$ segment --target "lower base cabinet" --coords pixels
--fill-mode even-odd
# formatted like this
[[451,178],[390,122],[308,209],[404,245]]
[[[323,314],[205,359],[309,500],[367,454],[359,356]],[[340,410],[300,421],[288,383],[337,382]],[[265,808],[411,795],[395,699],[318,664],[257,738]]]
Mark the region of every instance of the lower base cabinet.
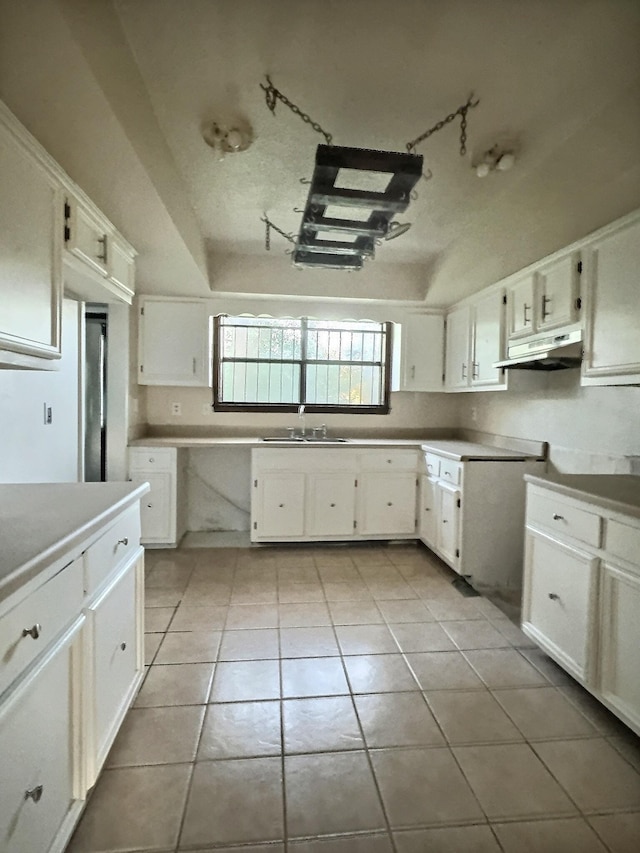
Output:
[[83,626],[82,617],[39,663],[3,707],[0,713],[0,849],[5,853],[35,853],[49,850],[52,839],[69,836],[82,805],[76,777],[79,754],[76,734],[81,726],[80,709],[74,688],[80,668]]
[[314,449],[256,449],[252,451],[251,541],[256,542],[299,541],[342,541],[371,539],[416,538],[417,450],[374,450],[330,449],[325,447]]
[[137,499],[83,540],[80,533],[67,554],[44,566],[40,573],[0,602],[0,852],[5,853],[63,853],[124,717],[140,685],[144,671],[143,648],[143,608],[144,552],[140,545],[140,513]]
[[640,673],[638,659],[640,639],[640,519],[637,514],[627,515],[598,502],[597,495],[590,495],[583,501],[576,498],[576,482],[574,477],[572,495],[566,495],[537,481],[527,485],[527,540],[521,629],[551,657],[633,730],[640,735]]

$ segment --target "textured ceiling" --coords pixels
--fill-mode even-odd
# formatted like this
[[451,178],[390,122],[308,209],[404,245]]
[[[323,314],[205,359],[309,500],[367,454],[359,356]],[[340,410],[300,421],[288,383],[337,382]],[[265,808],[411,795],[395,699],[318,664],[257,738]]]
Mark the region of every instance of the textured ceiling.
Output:
[[[533,260],[539,242],[530,235],[540,227],[548,243],[557,218],[564,224],[556,238],[559,246],[601,223],[638,202],[638,151],[640,115],[630,116],[622,108],[640,74],[638,2],[573,0],[399,0],[393,3],[370,0],[196,0],[116,0],[115,6],[161,130],[187,188],[216,269],[216,257],[264,254],[263,210],[285,231],[297,232],[306,190],[298,180],[311,174],[316,145],[325,140],[279,102],[272,117],[259,86],[267,72],[286,95],[333,135],[334,144],[405,151],[405,144],[457,108],[474,91],[481,104],[469,113],[468,154],[459,155],[459,120],[417,147],[434,177],[418,184],[418,196],[403,218],[413,222],[411,232],[378,248],[375,264],[419,264],[414,296],[423,299],[436,272],[448,265],[467,278],[482,249],[511,253],[515,268]],[[256,140],[247,152],[228,155],[221,162],[202,139],[202,126],[212,120],[228,124],[248,120]],[[471,165],[497,141],[515,145],[518,160],[512,171],[478,179]],[[600,179],[591,173],[601,157],[614,158],[604,169],[605,185],[634,167],[632,198],[601,199]],[[284,239],[274,235],[272,255],[288,248]],[[520,226],[519,250],[504,243],[505,230],[511,242]],[[622,152],[615,147],[618,123],[622,126]],[[581,198],[574,218],[570,198]],[[459,294],[475,287],[469,280]]]

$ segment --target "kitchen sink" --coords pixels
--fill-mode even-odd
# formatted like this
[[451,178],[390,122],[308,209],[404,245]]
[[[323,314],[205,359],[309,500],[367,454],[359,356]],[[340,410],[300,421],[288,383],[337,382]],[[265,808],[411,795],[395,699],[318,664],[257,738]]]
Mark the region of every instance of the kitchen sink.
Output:
[[280,437],[262,437],[260,440],[264,442],[297,443],[323,444],[342,443],[347,443],[350,439],[333,437],[324,437],[326,438],[307,436],[296,436],[294,437],[286,436]]

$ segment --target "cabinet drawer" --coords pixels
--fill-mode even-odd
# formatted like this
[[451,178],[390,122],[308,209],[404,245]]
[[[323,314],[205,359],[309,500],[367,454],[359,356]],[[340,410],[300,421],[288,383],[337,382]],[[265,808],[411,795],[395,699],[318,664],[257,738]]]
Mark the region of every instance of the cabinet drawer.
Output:
[[600,547],[601,529],[601,519],[598,514],[566,502],[552,494],[538,492],[531,489],[527,497],[527,523],[541,526],[562,537],[570,537],[595,547]]
[[5,615],[0,623],[0,695],[11,683],[72,621],[82,611],[83,591],[83,559],[79,558],[63,569]]
[[101,537],[85,551],[85,589],[87,596],[91,596],[102,584],[116,567],[130,558],[139,546],[140,538],[140,514],[139,505],[135,504],[120,515]]
[[358,454],[359,469],[363,471],[385,471],[389,470],[406,471],[417,471],[417,451],[411,450],[393,450],[374,450],[362,452]]
[[439,477],[441,464],[442,462],[441,457],[435,455],[431,453],[425,453],[425,465],[428,475],[432,477]]
[[[69,638],[33,674],[0,709],[0,754],[3,758],[0,776],[0,849],[5,853],[38,853],[49,850],[73,804],[74,794],[74,768],[77,758],[74,754],[73,721],[71,668],[73,639]],[[79,638],[79,627],[72,637]]]
[[446,459],[442,459],[440,466],[440,478],[454,485],[459,485],[461,478],[462,464]]
[[637,566],[640,573],[640,527],[633,526],[610,519],[606,521],[605,550],[610,554]]
[[147,447],[129,448],[129,464],[130,470],[156,470],[171,471],[175,468],[176,454],[176,448],[160,448],[151,446]]

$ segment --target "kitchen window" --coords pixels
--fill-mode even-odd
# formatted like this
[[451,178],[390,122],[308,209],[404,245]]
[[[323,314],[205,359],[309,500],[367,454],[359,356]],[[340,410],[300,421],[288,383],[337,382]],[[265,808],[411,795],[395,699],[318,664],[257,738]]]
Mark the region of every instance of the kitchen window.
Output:
[[325,321],[308,318],[274,318],[222,315],[214,318],[214,411],[295,411],[303,404],[308,412],[382,414],[389,413],[390,369],[392,324],[367,321]]

